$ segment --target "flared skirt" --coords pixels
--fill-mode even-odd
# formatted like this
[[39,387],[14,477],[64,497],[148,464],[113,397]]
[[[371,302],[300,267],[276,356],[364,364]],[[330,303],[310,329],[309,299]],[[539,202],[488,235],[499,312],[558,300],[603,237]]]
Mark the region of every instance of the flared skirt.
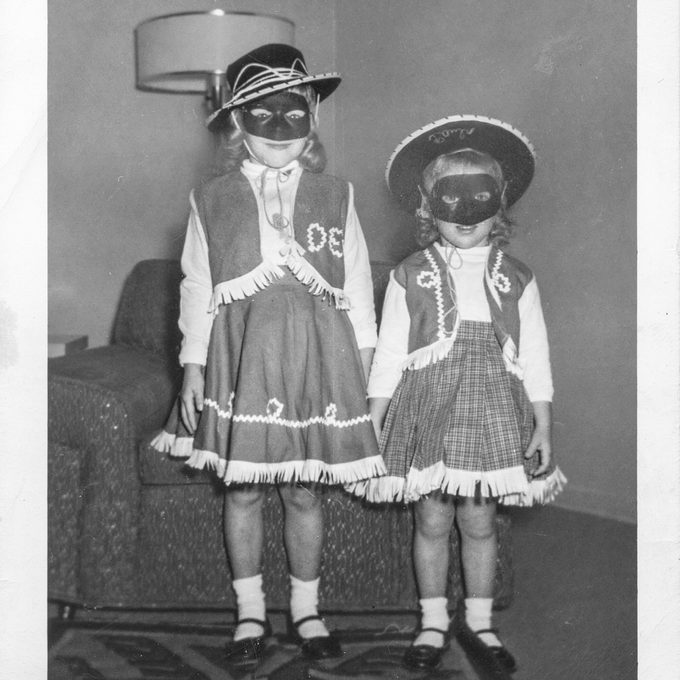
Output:
[[528,460],[524,456],[534,430],[533,408],[520,378],[507,369],[491,323],[462,320],[452,349],[444,358],[417,369],[405,371],[391,401],[382,430],[380,448],[387,467],[385,477],[350,486],[352,491],[373,501],[413,501],[438,489],[451,495],[495,497],[503,503],[525,505],[551,500],[566,480],[553,463],[545,474],[534,478],[533,473],[539,463],[538,453]]
[[314,295],[291,275],[287,275],[252,296],[220,306],[212,328],[206,367],[204,404],[195,436],[189,464],[195,467],[212,466],[226,483],[253,482],[315,481],[332,484],[351,482],[382,474],[384,470],[367,407],[365,380],[352,325],[347,315],[321,296]]

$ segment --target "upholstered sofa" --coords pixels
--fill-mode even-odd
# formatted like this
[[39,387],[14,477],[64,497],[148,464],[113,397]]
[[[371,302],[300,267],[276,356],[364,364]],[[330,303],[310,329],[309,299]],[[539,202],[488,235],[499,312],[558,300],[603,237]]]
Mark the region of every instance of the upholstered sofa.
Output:
[[[148,442],[163,424],[182,380],[177,358],[180,337],[177,325],[181,271],[177,261],[148,259],[137,264],[125,283],[109,344],[49,360],[49,555],[48,586],[50,600],[67,606],[143,608],[232,608],[234,603],[222,533],[222,488],[205,472],[189,472],[182,462],[152,449]],[[325,611],[360,612],[416,609],[417,600],[410,549],[412,522],[410,509],[399,505],[370,506],[346,494],[341,488],[331,488],[323,495],[327,529],[323,563],[321,601]],[[266,524],[264,570],[268,605],[274,610],[286,608],[288,596],[286,559],[283,546],[280,503],[275,493],[269,493],[265,505]],[[500,608],[509,605],[513,590],[509,519],[501,514],[498,520],[499,552],[495,604]],[[462,593],[456,534],[451,541],[450,600],[452,608]],[[381,302],[391,265],[372,264],[377,307]]]

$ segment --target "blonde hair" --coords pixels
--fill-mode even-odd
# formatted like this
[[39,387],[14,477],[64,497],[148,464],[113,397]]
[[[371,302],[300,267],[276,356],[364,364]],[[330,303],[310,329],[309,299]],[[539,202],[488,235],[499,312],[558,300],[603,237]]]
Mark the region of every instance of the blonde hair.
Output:
[[[451,169],[479,169],[488,174],[496,180],[499,188],[503,189],[505,181],[500,164],[489,154],[471,148],[467,148],[444,154],[437,157],[426,166],[422,172],[423,190],[426,195],[430,194],[437,179],[445,173],[450,174]],[[421,248],[425,248],[439,238],[439,233],[433,215],[428,210],[418,209],[416,213],[416,241]],[[498,246],[508,243],[512,234],[513,224],[506,213],[506,200],[504,192],[500,207],[489,235],[489,241],[494,245]]]
[[[244,142],[244,132],[235,124],[231,115],[225,116],[223,124],[215,129],[219,141],[215,156],[215,160],[212,172],[212,176],[218,176],[238,169],[249,154]],[[316,131],[311,131],[302,152],[298,158],[300,165],[307,171],[319,173],[325,169],[326,163],[326,153]],[[314,112],[317,105],[317,95],[314,89],[309,85],[290,87],[286,91],[301,95],[306,99],[310,112]]]

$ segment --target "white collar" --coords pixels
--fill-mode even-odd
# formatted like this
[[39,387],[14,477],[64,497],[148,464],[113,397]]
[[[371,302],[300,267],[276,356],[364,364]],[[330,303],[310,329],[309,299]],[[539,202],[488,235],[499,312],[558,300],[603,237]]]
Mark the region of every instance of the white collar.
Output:
[[467,260],[486,259],[491,251],[492,244],[480,245],[465,249],[460,248],[456,248],[452,245],[448,244],[443,244],[438,240],[434,242],[435,246],[444,257],[445,261],[447,259],[447,255],[454,249],[462,259]]
[[285,174],[291,173],[300,168],[299,161],[296,159],[290,162],[286,165],[280,168],[272,168],[250,158],[248,158],[243,161],[241,168],[242,172],[250,179],[260,179],[264,173],[268,171],[272,174],[280,173]]

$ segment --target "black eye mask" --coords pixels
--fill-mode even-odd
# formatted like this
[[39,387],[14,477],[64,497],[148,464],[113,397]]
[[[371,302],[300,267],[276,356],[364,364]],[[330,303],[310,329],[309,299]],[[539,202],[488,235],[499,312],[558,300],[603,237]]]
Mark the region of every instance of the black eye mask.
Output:
[[252,135],[269,139],[275,141],[284,141],[305,138],[310,132],[310,113],[307,101],[303,96],[289,92],[280,92],[246,104],[242,110],[242,117],[244,130]]
[[434,217],[443,221],[463,225],[474,225],[494,216],[498,211],[501,205],[501,191],[495,179],[486,173],[472,174],[448,175],[437,180],[432,189],[429,199],[429,207]]

